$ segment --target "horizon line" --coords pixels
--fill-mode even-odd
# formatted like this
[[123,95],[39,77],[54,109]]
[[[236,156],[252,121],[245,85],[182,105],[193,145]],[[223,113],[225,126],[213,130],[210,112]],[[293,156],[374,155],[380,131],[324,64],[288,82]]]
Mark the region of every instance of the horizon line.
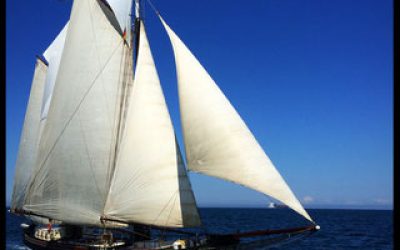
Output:
[[[389,207],[390,206],[362,206],[342,205],[337,205],[339,206],[323,207],[305,207],[306,210],[379,210],[392,211],[394,210],[393,206]],[[199,209],[257,209],[278,210],[286,210],[284,209],[292,210],[288,207],[280,208],[273,208],[265,207],[257,206],[259,207],[253,206],[198,206]],[[6,208],[7,211],[10,207],[8,204]]]

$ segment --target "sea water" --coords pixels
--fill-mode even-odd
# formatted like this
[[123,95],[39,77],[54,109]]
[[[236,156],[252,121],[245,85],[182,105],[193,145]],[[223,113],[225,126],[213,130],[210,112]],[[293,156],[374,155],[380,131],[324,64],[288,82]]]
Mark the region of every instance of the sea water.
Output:
[[[393,212],[390,210],[355,210],[333,209],[307,209],[310,215],[321,228],[319,231],[308,236],[298,239],[288,239],[274,246],[252,245],[241,249],[252,249],[256,250],[269,249],[305,250],[312,249],[375,249],[380,250],[393,249]],[[254,230],[287,228],[308,225],[306,220],[288,209],[263,209],[241,208],[201,208],[200,211],[205,230],[210,233],[229,233],[249,231]],[[19,225],[25,221],[24,217],[12,215],[7,212],[6,217],[6,249],[30,249],[22,243],[22,230]],[[254,239],[248,239],[249,242]]]

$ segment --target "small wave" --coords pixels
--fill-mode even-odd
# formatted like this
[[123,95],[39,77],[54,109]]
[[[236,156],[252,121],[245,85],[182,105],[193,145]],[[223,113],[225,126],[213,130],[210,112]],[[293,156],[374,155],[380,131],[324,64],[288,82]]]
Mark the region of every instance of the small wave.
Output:
[[30,250],[32,249],[24,245],[14,244],[7,244],[6,247],[6,249],[11,250]]

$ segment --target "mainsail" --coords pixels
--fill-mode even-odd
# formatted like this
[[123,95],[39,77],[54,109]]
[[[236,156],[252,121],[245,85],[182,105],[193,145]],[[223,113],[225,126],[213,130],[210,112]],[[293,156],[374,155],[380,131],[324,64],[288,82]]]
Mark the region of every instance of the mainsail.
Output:
[[40,119],[42,100],[44,89],[46,75],[48,68],[46,64],[42,60],[38,58],[35,65],[35,70],[25,117],[23,128],[21,136],[18,155],[17,159],[12,198],[11,205],[11,210],[22,209],[24,202],[27,187],[34,168],[34,163],[36,159],[38,147],[40,124]]
[[108,192],[114,160],[116,137],[122,92],[121,83],[124,74],[127,45],[120,33],[110,22],[109,17],[113,15],[101,1],[76,0],[74,1],[62,56],[45,125],[40,143],[38,158],[36,162],[36,169],[30,184],[24,209],[30,212],[72,224],[100,224],[100,217],[103,211],[106,197]]
[[183,163],[180,159],[180,153],[179,148],[175,141],[174,129],[171,121],[149,45],[143,22],[140,22],[140,37],[136,70],[123,136],[117,158],[116,167],[104,213],[107,217],[130,222],[167,227],[191,227],[201,225],[194,197]]
[[286,204],[295,211],[307,219],[313,221],[295,196],[236,111],[211,77],[186,46],[159,15],[160,19],[166,30],[172,43],[176,65],[181,116],[187,163],[190,170],[231,181],[253,189],[270,196]]

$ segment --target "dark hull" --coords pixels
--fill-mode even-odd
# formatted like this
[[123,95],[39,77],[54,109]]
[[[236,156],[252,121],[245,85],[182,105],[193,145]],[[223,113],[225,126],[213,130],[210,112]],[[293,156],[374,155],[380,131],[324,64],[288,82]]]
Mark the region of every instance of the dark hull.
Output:
[[[36,238],[28,232],[24,232],[23,239],[24,244],[30,248],[34,250],[94,250],[105,249],[126,250],[161,249],[157,241],[137,242],[135,244],[129,243],[131,244],[126,244],[122,246],[102,247],[91,246],[88,244],[83,243],[78,240],[69,240],[47,241],[41,240]],[[203,248],[196,247],[198,248],[186,248],[188,249],[211,249],[203,245]],[[161,248],[164,249],[173,249],[172,247]]]
[[[32,236],[25,233],[24,234],[24,244],[30,248],[34,250],[84,250],[101,249],[98,247],[92,247],[83,245],[78,242],[74,243],[65,241],[46,241],[38,239]],[[111,249],[122,249],[126,250],[130,249],[134,249],[133,246],[120,246],[122,247],[118,247],[108,248]]]
[[79,248],[78,246],[65,243],[57,241],[58,242],[49,242],[37,239],[25,233],[24,234],[24,244],[32,249],[37,250],[57,250],[66,249],[64,250],[73,249],[89,249],[84,247],[83,248]]
[[[235,234],[219,235],[207,235],[207,241],[195,247],[188,247],[185,249],[224,249],[228,250],[247,249],[252,249],[262,247],[278,245],[285,241],[299,239],[316,231],[316,230],[311,227],[305,227],[301,228],[276,230],[266,230]],[[47,241],[41,240],[34,237],[32,230],[24,230],[24,244],[34,250],[83,250],[106,249],[124,250],[163,249],[172,249],[174,248],[170,245],[156,241],[147,241],[130,243],[120,246],[105,247],[93,246],[93,242],[91,244],[76,240],[69,240]],[[261,239],[245,243],[241,243],[241,238],[249,237],[272,236],[265,239]]]

